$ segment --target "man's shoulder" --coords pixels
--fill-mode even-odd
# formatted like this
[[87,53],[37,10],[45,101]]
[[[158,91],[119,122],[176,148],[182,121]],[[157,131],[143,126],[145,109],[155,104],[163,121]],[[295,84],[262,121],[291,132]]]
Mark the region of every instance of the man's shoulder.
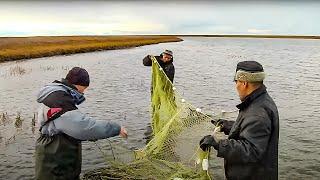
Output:
[[259,121],[261,123],[268,123],[270,122],[265,120],[267,119],[272,119],[273,116],[270,114],[274,114],[277,113],[277,110],[275,105],[271,105],[269,100],[264,98],[259,101],[252,104],[243,112],[243,118],[247,120],[245,121],[248,123],[258,122]]
[[64,91],[57,91],[53,92],[44,99],[43,104],[44,104],[50,107],[58,107],[63,108],[64,111],[68,111],[77,109],[77,108],[74,103],[74,100],[70,94]]
[[65,91],[63,90],[58,90],[56,91],[55,91],[51,93],[47,96],[47,100],[56,100],[60,101],[72,99],[71,95]]
[[154,56],[159,62],[161,59],[161,57],[159,56]]
[[156,58],[157,61],[160,61],[161,59],[161,57],[160,56],[146,55],[144,58],[144,60],[150,60],[151,62],[152,58],[151,59],[152,56]]
[[263,110],[267,112],[273,111],[277,111],[277,107],[274,101],[271,96],[267,93],[266,93],[262,95],[256,103],[255,101],[255,106],[254,104],[255,110],[263,111]]

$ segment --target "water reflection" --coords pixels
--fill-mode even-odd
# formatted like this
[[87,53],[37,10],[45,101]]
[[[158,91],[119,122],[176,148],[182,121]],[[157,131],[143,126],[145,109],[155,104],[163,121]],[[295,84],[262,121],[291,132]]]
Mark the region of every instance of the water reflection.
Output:
[[[127,140],[115,137],[110,139],[113,147],[122,147],[126,149],[132,149],[144,147],[146,141],[144,133],[150,120],[150,68],[142,66],[142,58],[147,54],[155,54],[160,53],[165,49],[170,49],[174,51],[176,72],[175,85],[184,97],[195,106],[209,113],[222,110],[232,111],[239,102],[232,80],[237,62],[245,60],[256,60],[263,64],[268,75],[265,83],[270,94],[274,99],[278,106],[280,117],[279,173],[281,179],[315,179],[320,176],[320,113],[320,103],[319,96],[320,92],[319,63],[320,54],[319,50],[320,42],[316,40],[270,39],[220,38],[185,38],[184,42],[153,45],[130,49],[98,52],[36,59],[27,61],[3,63],[0,67],[0,112],[1,116],[0,125],[0,176],[5,179],[32,178],[34,169],[34,147],[37,131],[32,120],[38,106],[35,100],[36,92],[47,83],[65,76],[69,69],[75,66],[85,67],[90,74],[92,82],[86,94],[87,99],[80,109],[97,119],[106,120],[114,120],[126,126],[130,134]],[[83,147],[83,172],[106,165],[102,154],[97,146],[92,142],[84,142]],[[223,178],[222,159],[215,158],[212,162],[217,178]],[[110,153],[110,145],[106,139],[98,142],[105,153]],[[23,120],[18,132],[14,125],[18,111]],[[10,137],[10,142],[4,145]]]

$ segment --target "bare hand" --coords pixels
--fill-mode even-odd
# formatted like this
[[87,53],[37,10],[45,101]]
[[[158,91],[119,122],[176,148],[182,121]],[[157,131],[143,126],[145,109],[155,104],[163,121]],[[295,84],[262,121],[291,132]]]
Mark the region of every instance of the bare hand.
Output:
[[219,143],[220,140],[226,139],[226,138],[222,132],[221,131],[221,126],[217,126],[214,130],[212,135],[215,141],[215,142]]
[[127,138],[128,136],[126,129],[123,127],[122,126],[119,134],[119,135],[124,138]]

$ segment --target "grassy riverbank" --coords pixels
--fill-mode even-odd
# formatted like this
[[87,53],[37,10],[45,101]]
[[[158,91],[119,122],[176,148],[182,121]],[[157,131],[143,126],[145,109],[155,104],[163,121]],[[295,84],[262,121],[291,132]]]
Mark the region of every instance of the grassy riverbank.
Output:
[[168,42],[172,42],[183,41],[175,36],[55,36],[42,36],[40,37],[0,37],[0,62],[43,57],[58,55],[72,54],[103,50],[108,50],[121,49],[140,46],[161,43]]

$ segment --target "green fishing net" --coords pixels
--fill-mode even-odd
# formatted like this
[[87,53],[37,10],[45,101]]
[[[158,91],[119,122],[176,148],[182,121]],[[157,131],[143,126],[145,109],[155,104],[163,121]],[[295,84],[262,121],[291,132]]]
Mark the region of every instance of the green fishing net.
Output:
[[152,138],[144,148],[134,151],[134,156],[133,161],[125,163],[117,161],[112,161],[108,162],[109,166],[93,173],[86,175],[83,179],[172,179],[176,180],[187,179],[211,179],[208,170],[209,165],[208,161],[210,153],[202,151],[199,147],[199,140],[204,136],[213,132],[214,126],[209,122],[213,119],[221,118],[222,115],[210,116],[202,112],[202,109],[194,107],[184,99],[181,96],[166,75],[154,57],[151,57],[152,61],[152,78],[151,101],[151,108],[152,126],[153,134]]

